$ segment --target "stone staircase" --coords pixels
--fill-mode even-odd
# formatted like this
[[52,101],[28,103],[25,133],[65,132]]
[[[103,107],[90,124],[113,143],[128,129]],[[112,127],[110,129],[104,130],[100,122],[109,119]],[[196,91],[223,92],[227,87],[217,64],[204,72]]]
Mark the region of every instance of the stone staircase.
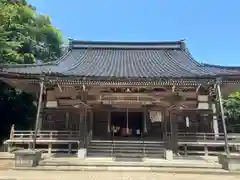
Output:
[[150,158],[162,158],[164,154],[164,142],[156,141],[117,141],[97,140],[92,140],[88,146],[87,156],[92,157],[114,157],[117,159],[131,160],[136,159],[141,159],[145,157]]

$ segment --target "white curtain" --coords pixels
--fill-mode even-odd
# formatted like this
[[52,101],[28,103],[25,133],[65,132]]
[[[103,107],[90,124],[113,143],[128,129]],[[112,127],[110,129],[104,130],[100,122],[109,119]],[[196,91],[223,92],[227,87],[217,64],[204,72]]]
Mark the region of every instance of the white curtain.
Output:
[[150,111],[150,118],[152,123],[157,122],[162,122],[162,113],[158,111]]
[[185,119],[186,123],[186,127],[189,127],[190,126],[189,117],[186,117]]

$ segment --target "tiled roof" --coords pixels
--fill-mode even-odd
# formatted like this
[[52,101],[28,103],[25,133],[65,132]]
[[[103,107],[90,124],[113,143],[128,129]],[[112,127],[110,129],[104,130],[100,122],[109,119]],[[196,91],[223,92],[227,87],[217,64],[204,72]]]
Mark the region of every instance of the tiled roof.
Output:
[[194,60],[187,49],[183,41],[165,42],[102,42],[80,41],[72,41],[69,47],[69,51],[62,57],[52,64],[32,65],[20,65],[8,66],[2,69],[8,73],[37,74],[48,73],[53,74],[70,75],[87,77],[130,78],[177,78],[202,77],[222,75],[240,75],[240,71],[235,69],[219,67],[219,66],[201,64]]

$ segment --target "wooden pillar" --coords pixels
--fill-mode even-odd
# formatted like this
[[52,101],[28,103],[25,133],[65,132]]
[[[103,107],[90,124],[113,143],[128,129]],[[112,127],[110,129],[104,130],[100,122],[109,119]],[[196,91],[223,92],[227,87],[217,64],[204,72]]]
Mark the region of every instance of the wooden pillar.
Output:
[[221,91],[220,84],[220,80],[217,80],[217,92],[219,100],[219,104],[221,113],[221,117],[222,121],[224,134],[225,148],[226,154],[229,155],[229,153],[230,155],[228,142],[227,131],[225,119],[223,104],[222,96]]
[[169,115],[169,111],[167,110],[165,111],[164,120],[164,134],[163,139],[164,141],[168,141],[169,133],[168,127],[169,127],[170,120]]
[[112,129],[111,124],[111,110],[108,110],[108,128],[107,126],[108,136],[110,140],[111,138],[111,127]]
[[44,109],[45,106],[46,108],[46,103],[44,102],[44,98],[42,101],[43,101],[41,104],[40,114],[39,115],[39,119],[38,130],[42,130],[42,126],[44,117],[44,112],[45,114]]
[[42,99],[44,87],[44,82],[45,81],[41,80],[40,85],[39,97],[37,111],[36,118],[35,129],[33,139],[33,149],[35,149],[37,136],[38,130],[39,128],[40,114],[42,103]]
[[86,138],[88,134],[87,129],[87,110],[88,109],[84,108],[84,147],[85,149],[87,145],[86,142]]
[[93,129],[93,125],[94,117],[94,113],[92,109],[90,112],[90,128],[91,132]]
[[[65,114],[65,128],[66,130],[70,130],[71,126],[69,124],[69,112],[66,111]],[[71,130],[72,130],[72,129],[71,128]]]
[[163,129],[162,127],[163,133],[163,138],[162,138],[164,141],[167,140],[167,123],[168,119],[167,116],[166,111],[164,111],[163,116]]
[[147,133],[147,111],[148,111],[146,106],[144,106],[143,111],[143,115],[142,130],[141,131],[142,135],[142,139],[144,139],[144,138]]
[[212,110],[213,114],[212,119],[212,128],[216,138],[217,137],[219,136],[219,127],[218,123],[217,110],[216,105],[216,101],[214,98],[214,101],[212,103]]
[[172,147],[171,145],[173,152],[173,153],[177,154],[178,152],[178,130],[177,123],[179,114],[171,114],[170,118],[171,130],[171,137]]
[[144,115],[145,113],[144,118],[144,134],[147,134],[148,130],[148,124],[147,126],[148,116],[148,110],[146,106],[144,109]]
[[187,156],[188,154],[188,149],[187,144],[184,144],[184,155]]
[[79,115],[79,132],[78,132],[80,140],[83,140],[83,127],[84,129],[83,124],[84,126],[83,122],[84,118],[83,117],[83,112],[80,112]]
[[208,156],[208,146],[206,145],[204,145],[204,155],[207,156]]
[[83,135],[84,139],[84,148],[87,148],[86,139],[88,135],[88,131],[87,122],[88,118],[87,120],[88,117],[87,116],[88,112],[87,107],[87,100],[88,92],[85,86],[83,84],[83,89],[82,102],[84,106],[84,113],[83,111],[84,115],[84,137]]

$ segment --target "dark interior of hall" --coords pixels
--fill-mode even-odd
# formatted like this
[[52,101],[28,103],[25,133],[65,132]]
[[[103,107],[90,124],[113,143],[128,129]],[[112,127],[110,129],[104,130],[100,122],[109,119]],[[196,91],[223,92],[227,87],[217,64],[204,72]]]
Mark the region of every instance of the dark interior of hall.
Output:
[[141,112],[112,112],[111,115],[111,128],[113,132],[111,133],[115,136],[124,137],[134,137],[141,136],[143,124],[143,113]]

